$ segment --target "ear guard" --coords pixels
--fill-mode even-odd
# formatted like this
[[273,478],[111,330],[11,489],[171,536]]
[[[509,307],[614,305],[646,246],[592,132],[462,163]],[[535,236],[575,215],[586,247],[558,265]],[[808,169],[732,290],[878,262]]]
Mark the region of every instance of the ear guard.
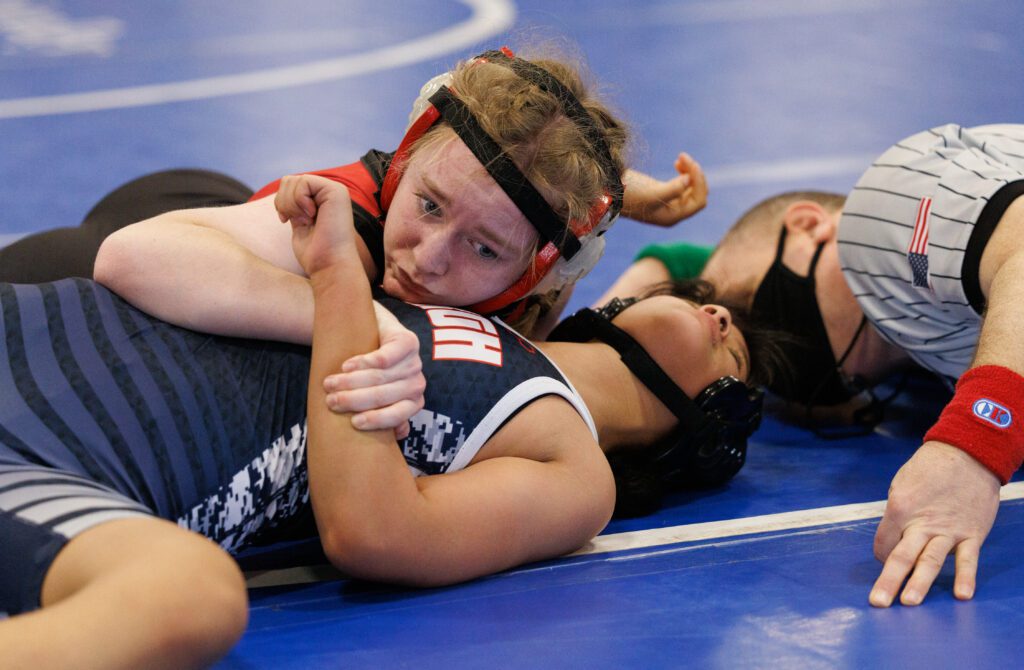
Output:
[[734,377],[725,376],[706,387],[693,401],[698,410],[704,414],[705,420],[696,428],[680,427],[671,437],[653,449],[650,456],[651,464],[662,480],[671,486],[711,487],[723,484],[736,475],[745,463],[748,438],[759,426],[762,418],[763,392],[748,386]]
[[586,309],[580,310],[557,326],[548,338],[553,341],[583,342],[598,339],[615,348],[629,369],[680,421],[673,434],[644,454],[645,469],[669,486],[711,487],[723,484],[734,476],[745,463],[748,438],[760,425],[762,415],[763,391],[749,386],[732,376],[723,376],[708,386],[695,399],[690,399],[661,368],[633,337],[612,323],[612,319],[624,309],[637,302],[636,298],[624,300],[615,298],[599,310]]
[[450,72],[436,76],[425,84],[413,106],[409,127],[393,158],[381,187],[380,201],[384,210],[389,208],[409,156],[409,150],[429,129],[442,120],[449,124],[512,201],[537,230],[541,239],[540,247],[534,259],[522,276],[497,296],[467,307],[480,313],[491,314],[501,311],[531,295],[560,290],[584,277],[602,256],[605,244],[602,236],[614,221],[621,209],[623,188],[620,175],[606,142],[589,114],[574,95],[546,70],[527,61],[515,57],[511,50],[504,48],[500,51],[488,51],[474,59],[473,63],[493,62],[508,67],[519,76],[555,96],[561,104],[564,112],[587,139],[595,156],[610,177],[604,193],[593,204],[585,221],[563,221],[493,139],[483,129],[450,85],[453,79]]

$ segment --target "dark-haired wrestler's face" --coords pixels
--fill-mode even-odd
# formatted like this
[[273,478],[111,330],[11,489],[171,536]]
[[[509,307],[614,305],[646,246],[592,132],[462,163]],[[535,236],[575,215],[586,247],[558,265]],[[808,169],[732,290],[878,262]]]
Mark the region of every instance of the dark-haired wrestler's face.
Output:
[[716,380],[728,374],[746,382],[749,375],[749,352],[742,333],[734,326],[728,308],[714,304],[700,305],[674,296],[658,295],[640,301],[622,312],[614,321],[615,325],[629,332],[655,360],[690,397],[694,397]]

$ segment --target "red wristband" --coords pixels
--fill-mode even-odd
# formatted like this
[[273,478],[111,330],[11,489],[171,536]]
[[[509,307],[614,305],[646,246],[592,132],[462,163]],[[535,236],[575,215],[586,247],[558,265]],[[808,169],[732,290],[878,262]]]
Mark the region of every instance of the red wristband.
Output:
[[1024,377],[1004,367],[987,364],[968,371],[958,381],[954,397],[942,412],[938,421],[925,435],[924,441],[935,440],[955,446],[969,454],[997,476],[1005,485],[1024,460]]

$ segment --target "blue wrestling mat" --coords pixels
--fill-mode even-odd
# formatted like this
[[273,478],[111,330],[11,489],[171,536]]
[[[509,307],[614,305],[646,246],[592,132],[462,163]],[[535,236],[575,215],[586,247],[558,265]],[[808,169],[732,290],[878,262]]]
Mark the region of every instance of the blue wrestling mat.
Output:
[[[371,147],[394,148],[420,84],[458,59],[488,47],[561,34],[576,45],[640,139],[632,155],[638,168],[667,179],[677,151],[689,151],[707,170],[711,191],[707,211],[669,231],[622,220],[610,234],[607,257],[577,291],[570,309],[596,299],[646,242],[676,239],[713,244],[743,209],[769,194],[805,187],[845,192],[876,155],[900,137],[943,123],[975,124],[1024,121],[1019,3],[1002,0],[822,0],[702,0],[619,2],[604,0],[318,1],[294,5],[279,2],[141,3],[113,0],[0,0],[0,245],[37,230],[75,225],[102,195],[136,175],[174,167],[202,167],[226,172],[255,188],[289,172],[347,163]],[[652,517],[615,522],[582,553],[445,589],[413,590],[354,582],[315,570],[283,570],[317,562],[315,546],[301,541],[257,549],[246,558],[253,579],[249,630],[222,668],[717,668],[1014,667],[1023,650],[1024,596],[1022,484],[1012,483],[982,555],[977,596],[970,603],[953,600],[950,561],[922,607],[874,610],[866,600],[879,569],[870,548],[890,480],[943,403],[944,391],[933,382],[916,378],[875,434],[832,441],[769,417],[754,440],[748,464],[735,480],[719,490],[678,496]]]

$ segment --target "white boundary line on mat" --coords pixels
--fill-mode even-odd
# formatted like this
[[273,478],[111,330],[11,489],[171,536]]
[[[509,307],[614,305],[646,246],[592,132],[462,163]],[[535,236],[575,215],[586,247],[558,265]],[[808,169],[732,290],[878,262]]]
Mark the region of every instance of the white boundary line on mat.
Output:
[[514,3],[509,0],[458,0],[473,11],[467,20],[432,34],[388,47],[348,56],[250,72],[160,84],[145,85],[87,92],[0,100],[0,119],[53,115],[163,104],[170,102],[205,99],[245,93],[259,92],[335,80],[411,64],[463,49],[512,27],[516,15]]
[[[823,526],[880,518],[885,510],[885,501],[870,502],[794,511],[737,519],[682,525],[673,527],[626,532],[599,536],[582,548],[568,556],[586,556],[689,542]],[[340,579],[344,576],[328,565],[317,565],[246,573],[248,588],[292,585]],[[1002,487],[1000,494],[1001,501],[1024,499],[1024,482],[1015,482]]]
[[[599,536],[570,556],[590,555],[687,542],[839,524],[878,518],[883,515],[886,501],[879,501],[796,511],[729,520],[691,524],[665,528],[619,533]],[[1015,482],[1002,487],[1000,494],[1001,501],[1014,500],[1024,498],[1024,482]]]
[[665,528],[641,530],[599,536],[569,556],[591,555],[673,544],[797,529],[858,521],[881,517],[885,507],[885,501],[870,502],[795,511],[735,519],[690,524]]

